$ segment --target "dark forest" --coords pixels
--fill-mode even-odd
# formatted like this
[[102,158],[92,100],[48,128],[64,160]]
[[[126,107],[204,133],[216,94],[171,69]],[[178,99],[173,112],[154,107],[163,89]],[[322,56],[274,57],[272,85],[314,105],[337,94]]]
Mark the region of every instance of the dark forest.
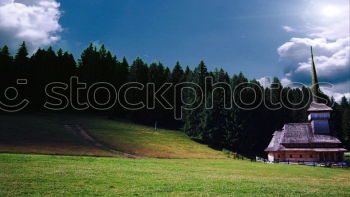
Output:
[[[295,88],[283,87],[279,79],[274,77],[271,87],[264,87],[255,79],[249,80],[241,73],[230,75],[222,69],[209,70],[202,60],[193,70],[189,66],[183,67],[178,61],[171,69],[159,62],[148,64],[139,57],[129,63],[126,58],[118,58],[106,49],[104,45],[98,48],[91,44],[85,49],[77,60],[68,52],[61,50],[55,51],[50,47],[46,49],[39,49],[30,57],[24,41],[13,57],[7,45],[0,48],[0,88],[3,93],[7,87],[16,86],[16,79],[28,79],[28,85],[18,88],[21,95],[31,101],[30,105],[22,111],[46,111],[45,102],[53,98],[45,96],[45,86],[52,82],[69,83],[72,76],[77,76],[80,81],[89,85],[99,82],[107,82],[113,85],[117,90],[124,84],[128,82],[137,82],[141,84],[154,83],[157,90],[165,83],[173,84],[163,96],[174,106],[183,106],[185,100],[188,107],[200,106],[190,110],[184,110],[182,119],[177,121],[174,117],[174,110],[165,108],[156,101],[154,109],[127,110],[118,103],[112,108],[102,112],[88,106],[83,112],[96,113],[105,113],[111,118],[120,118],[148,125],[156,125],[163,128],[180,129],[193,139],[217,149],[226,149],[246,155],[262,155],[275,130],[279,130],[286,123],[307,121],[307,108],[310,103],[310,89],[305,86]],[[344,96],[339,103],[326,95],[322,94],[323,101],[333,108],[331,123],[333,135],[337,136],[343,143],[346,148],[350,150],[350,104]],[[183,95],[174,94],[174,88],[180,88],[184,82],[191,82],[210,93],[205,99],[214,104],[210,110],[204,106],[205,104],[194,98],[193,92],[185,90]],[[146,102],[146,91],[133,90],[128,93],[130,102]],[[83,103],[90,97],[83,89],[79,95],[75,94],[71,95],[77,103]],[[98,91],[96,104],[106,102],[106,92]],[[229,110],[225,106],[228,101],[233,99],[238,101],[239,106],[233,105]],[[206,77],[211,77],[214,86],[205,86]],[[248,103],[247,107],[255,109],[245,110],[239,107]],[[75,112],[74,108],[68,106],[64,111]],[[253,103],[255,97],[257,101],[263,100],[265,104]],[[69,91],[61,91],[64,95],[69,96]],[[0,101],[4,101],[6,96],[1,94]],[[225,93],[237,90],[233,92],[232,97]],[[222,82],[230,85],[218,85]]]

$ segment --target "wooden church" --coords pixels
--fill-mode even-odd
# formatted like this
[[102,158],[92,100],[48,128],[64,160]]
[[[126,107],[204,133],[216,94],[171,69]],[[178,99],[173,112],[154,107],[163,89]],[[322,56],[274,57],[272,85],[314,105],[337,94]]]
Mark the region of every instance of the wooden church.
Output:
[[291,123],[285,124],[282,130],[274,132],[271,142],[265,150],[268,155],[268,160],[274,162],[288,162],[286,161],[295,162],[336,162],[343,161],[344,157],[344,154],[347,150],[343,148],[342,144],[339,139],[331,135],[329,124],[330,115],[333,109],[326,105],[318,102],[317,95],[319,87],[313,56],[312,47],[311,49],[312,71],[312,88],[313,100],[308,110],[308,116],[309,122],[305,123]]

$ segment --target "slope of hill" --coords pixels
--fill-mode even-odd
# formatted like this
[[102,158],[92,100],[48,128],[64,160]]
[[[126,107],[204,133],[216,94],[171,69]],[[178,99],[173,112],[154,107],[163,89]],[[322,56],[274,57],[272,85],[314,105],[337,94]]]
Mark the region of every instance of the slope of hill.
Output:
[[95,147],[85,142],[73,133],[65,129],[64,125],[66,121],[64,117],[65,116],[42,113],[28,114],[0,114],[0,152],[25,153],[52,154],[75,155],[88,155],[111,156],[119,156],[116,154],[112,154],[109,152]]
[[181,132],[172,130],[160,129],[155,130],[154,128],[135,124],[127,122],[118,121],[103,119],[97,119],[94,117],[85,117],[80,119],[76,119],[88,132],[91,135],[99,141],[104,143],[114,148],[123,152],[150,157],[165,158],[225,158],[222,152],[214,150],[205,145],[193,141],[185,134]]
[[0,154],[0,196],[315,196],[320,197],[339,196],[350,196],[350,170],[292,165],[272,165],[247,161],[224,159],[137,159],[84,157],[68,156],[27,155],[15,154]]
[[[27,153],[59,154],[72,155],[117,156],[115,157],[126,156],[123,154],[119,154],[118,151],[129,154],[146,157],[169,158],[224,158],[224,153],[212,149],[204,145],[193,141],[183,133],[178,131],[159,129],[155,131],[153,128],[122,121],[110,120],[103,116],[92,115],[57,113],[29,113],[27,114],[12,114],[0,115],[0,152]],[[85,139],[86,135],[80,135],[67,128],[67,125],[78,126],[83,129],[85,133],[98,142],[95,143]]]

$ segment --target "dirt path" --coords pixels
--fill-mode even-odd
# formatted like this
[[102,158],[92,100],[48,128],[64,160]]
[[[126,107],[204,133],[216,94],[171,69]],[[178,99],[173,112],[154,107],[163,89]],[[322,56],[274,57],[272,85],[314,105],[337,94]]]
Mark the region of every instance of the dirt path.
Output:
[[115,154],[119,154],[129,158],[133,158],[137,159],[144,158],[144,157],[131,154],[127,153],[112,149],[104,145],[99,142],[94,138],[87,133],[80,125],[74,124],[75,125],[69,124],[64,125],[64,126],[66,130],[71,132],[80,137],[86,142],[100,149],[109,151],[110,152]]

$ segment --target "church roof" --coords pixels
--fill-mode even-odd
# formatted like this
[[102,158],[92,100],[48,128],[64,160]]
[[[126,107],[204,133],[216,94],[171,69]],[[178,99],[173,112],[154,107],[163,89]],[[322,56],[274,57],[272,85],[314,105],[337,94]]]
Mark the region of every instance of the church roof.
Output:
[[[274,131],[273,137],[265,151],[281,151],[294,150],[323,151],[346,151],[346,149],[340,147],[341,143],[336,137],[328,135],[315,134],[311,125],[311,123],[292,123],[288,124],[285,124],[281,131]],[[313,114],[309,112],[329,112],[333,110],[326,105],[318,102],[319,94],[319,88],[316,69],[313,56],[313,51],[311,46],[311,61],[312,87],[312,91],[313,101],[310,105],[308,111],[311,115]]]
[[322,103],[312,102],[310,105],[309,109],[306,111],[311,112],[315,112],[319,111],[317,112],[328,111],[332,111],[332,108]]
[[343,148],[339,148],[337,147],[335,148],[284,148],[283,151],[300,151],[304,152],[306,151],[323,152],[347,152],[347,150]]
[[281,144],[281,142],[280,144],[282,138],[283,132],[281,131],[275,131],[269,145],[268,146],[265,150],[266,151],[276,151],[280,150],[284,148]]
[[[282,131],[275,131],[272,139],[265,151],[282,151],[292,149],[299,148],[301,147],[296,145],[313,144],[342,144],[337,138],[333,136],[327,135],[314,134],[310,123],[288,123],[290,124],[285,124]],[[304,149],[311,150],[316,148],[301,148]],[[330,149],[335,149],[333,148],[327,148]]]

